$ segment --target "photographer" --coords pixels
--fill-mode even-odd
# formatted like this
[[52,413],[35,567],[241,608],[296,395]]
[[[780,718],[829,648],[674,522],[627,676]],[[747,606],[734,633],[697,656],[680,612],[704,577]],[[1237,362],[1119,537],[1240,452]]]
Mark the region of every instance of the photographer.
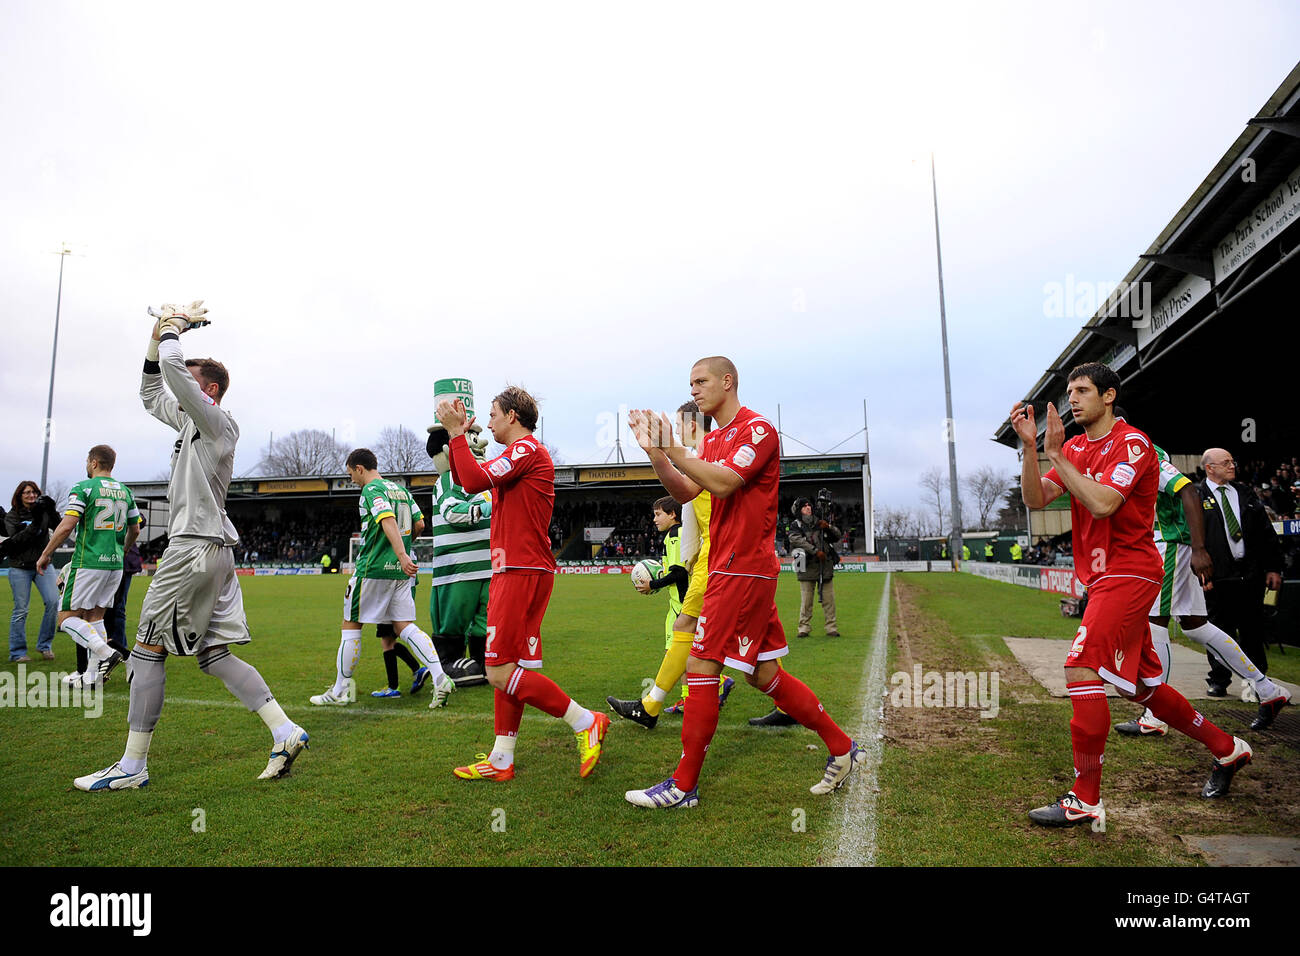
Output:
[[809,637],[814,589],[818,591],[823,609],[827,637],[838,637],[832,576],[839,557],[832,544],[841,538],[841,531],[831,523],[833,516],[830,492],[825,488],[818,492],[815,504],[807,498],[797,499],[791,509],[795,519],[790,525],[789,539],[796,561],[795,565],[801,592],[801,601],[797,637]]

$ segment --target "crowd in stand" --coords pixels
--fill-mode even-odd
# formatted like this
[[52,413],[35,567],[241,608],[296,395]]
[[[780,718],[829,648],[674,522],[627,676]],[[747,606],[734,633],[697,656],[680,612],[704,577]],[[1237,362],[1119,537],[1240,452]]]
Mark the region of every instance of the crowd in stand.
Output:
[[612,532],[602,545],[598,556],[611,558],[657,556],[662,553],[662,534],[655,531],[651,515],[654,501],[659,496],[648,493],[644,501],[612,500],[597,501],[556,501],[550,531],[552,546],[558,550],[573,533],[581,534],[584,528],[614,528]]
[[271,561],[298,563],[316,563],[325,552],[345,557],[348,552],[348,538],[359,527],[356,515],[346,512],[335,513],[323,512],[317,519],[255,524],[246,522],[239,530],[240,542],[236,549],[237,563],[246,564]]
[[1052,566],[1064,564],[1069,565],[1073,561],[1071,537],[1067,534],[1054,539],[1041,538],[1025,551],[1022,563],[1027,564]]
[[[1238,462],[1237,480],[1251,486],[1258,494],[1273,520],[1286,520],[1298,518],[1297,508],[1300,498],[1300,457],[1293,457],[1288,461],[1277,464],[1270,464],[1262,461]],[[1204,480],[1204,471],[1198,468],[1195,480]]]

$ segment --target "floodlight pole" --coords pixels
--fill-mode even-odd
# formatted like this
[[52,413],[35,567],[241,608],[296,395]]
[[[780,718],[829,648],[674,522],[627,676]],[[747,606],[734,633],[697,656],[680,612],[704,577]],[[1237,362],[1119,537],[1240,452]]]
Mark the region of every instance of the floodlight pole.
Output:
[[49,389],[44,434],[44,445],[40,485],[43,492],[47,482],[48,464],[52,425],[52,412],[57,354],[57,348],[61,309],[61,291],[64,261],[72,251],[62,242],[59,250],[60,262],[56,308],[56,319],[54,329]]
[[955,427],[953,414],[948,347],[937,197],[937,182],[933,152],[931,159],[938,281],[946,408],[946,421],[945,426],[949,460],[951,508],[951,529],[949,553],[953,568],[957,570],[962,546],[962,524],[955,447]]
[[865,537],[864,546],[866,554],[875,554],[875,527],[870,460],[870,450],[866,399],[863,403],[864,421],[864,448],[865,452],[863,472],[864,507],[864,525]]

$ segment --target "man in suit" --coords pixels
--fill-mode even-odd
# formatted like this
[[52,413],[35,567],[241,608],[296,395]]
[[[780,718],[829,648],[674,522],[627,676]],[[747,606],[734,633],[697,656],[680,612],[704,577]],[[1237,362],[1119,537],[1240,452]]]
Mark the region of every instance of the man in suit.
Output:
[[[1214,564],[1214,580],[1206,595],[1210,621],[1234,638],[1261,673],[1267,673],[1262,594],[1264,587],[1277,591],[1281,586],[1281,551],[1275,532],[1257,495],[1247,486],[1236,481],[1236,462],[1225,449],[1213,448],[1206,451],[1201,460],[1207,477],[1198,486],[1204,511],[1206,545]],[[1210,655],[1211,668],[1207,681],[1210,696],[1225,696],[1231,673]]]

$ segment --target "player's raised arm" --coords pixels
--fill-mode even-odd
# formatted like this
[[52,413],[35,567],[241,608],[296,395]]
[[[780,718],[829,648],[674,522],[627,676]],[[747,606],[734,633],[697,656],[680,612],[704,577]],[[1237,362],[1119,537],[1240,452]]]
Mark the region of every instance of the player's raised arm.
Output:
[[[702,487],[682,473],[669,459],[664,450],[664,440],[660,433],[662,426],[662,416],[657,416],[648,410],[630,410],[629,415],[629,426],[637,443],[647,454],[659,480],[669,494],[680,504],[687,504],[701,493]],[[672,430],[670,425],[666,436],[668,441],[672,442]]]
[[438,419],[449,435],[448,454],[452,480],[467,492],[474,493],[486,491],[495,486],[492,477],[474,456],[466,437],[466,431],[473,422],[474,418],[467,418],[463,401],[443,399],[438,404],[436,412]]
[[147,349],[141,381],[140,396],[145,409],[154,417],[176,430],[180,430],[184,424],[184,417],[177,401],[164,388],[161,370],[159,348],[160,340],[159,323],[155,320]]
[[179,342],[180,333],[209,324],[201,299],[185,307],[171,307],[170,312],[165,308],[158,327],[160,340],[158,349],[163,380],[176,399],[182,410],[193,420],[198,431],[206,438],[216,438],[224,432],[227,426],[227,419],[217,406],[220,400],[220,390],[216,396],[210,394],[210,387],[202,387],[187,367]]
[[744,479],[733,467],[704,461],[691,455],[689,451],[674,435],[669,417],[661,413],[658,417],[661,441],[665,440],[662,450],[669,462],[693,484],[719,499],[728,497],[744,484]]
[[1010,417],[1013,427],[1023,444],[1021,487],[1023,499],[1027,507],[1037,510],[1042,508],[1062,494],[1063,487],[1041,475],[1037,455],[1037,432],[1032,405],[1017,403],[1012,408]]

